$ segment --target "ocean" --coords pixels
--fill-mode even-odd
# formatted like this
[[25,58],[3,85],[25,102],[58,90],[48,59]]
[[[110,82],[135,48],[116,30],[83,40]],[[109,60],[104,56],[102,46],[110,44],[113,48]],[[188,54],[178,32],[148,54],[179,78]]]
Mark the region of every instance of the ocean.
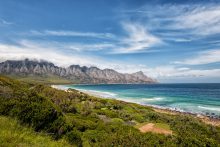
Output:
[[148,105],[156,107],[169,109],[178,111],[183,112],[187,112],[197,114],[207,115],[208,116],[220,118],[220,84],[100,84],[98,85],[60,85],[60,88],[72,88],[89,93],[92,93],[101,97],[110,98],[136,103],[144,105]]

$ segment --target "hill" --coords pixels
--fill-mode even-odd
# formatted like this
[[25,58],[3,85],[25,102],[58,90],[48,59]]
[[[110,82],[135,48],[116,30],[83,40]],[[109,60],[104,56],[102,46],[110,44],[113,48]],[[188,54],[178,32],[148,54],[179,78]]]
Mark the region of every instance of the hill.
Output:
[[0,116],[0,146],[6,146],[15,147],[20,146],[25,147],[30,146],[53,147],[63,146],[67,147],[70,146],[67,142],[63,140],[57,141],[54,140],[49,136],[45,133],[38,133],[33,131],[33,129],[21,125],[14,119],[2,116]]
[[[36,132],[43,132],[59,142],[67,142],[71,145],[82,146],[136,146],[140,147],[145,146],[165,146],[169,147],[174,146],[220,146],[220,127],[206,124],[190,115],[184,114],[174,115],[157,112],[152,108],[136,104],[110,99],[103,99],[91,96],[73,89],[66,91],[58,90],[45,85],[20,82],[6,77],[0,76],[0,113],[1,117],[10,117],[17,120],[20,125],[30,127]],[[1,142],[6,144],[6,139]]]

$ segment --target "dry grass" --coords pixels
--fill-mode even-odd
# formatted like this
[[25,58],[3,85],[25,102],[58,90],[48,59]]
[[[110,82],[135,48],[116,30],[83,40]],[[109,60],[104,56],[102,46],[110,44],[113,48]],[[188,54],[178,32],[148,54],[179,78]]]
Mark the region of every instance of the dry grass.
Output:
[[172,130],[170,130],[169,126],[167,124],[157,123],[149,123],[145,124],[139,125],[138,130],[139,128],[140,132],[144,133],[149,132],[161,134],[167,135],[171,135],[173,134]]

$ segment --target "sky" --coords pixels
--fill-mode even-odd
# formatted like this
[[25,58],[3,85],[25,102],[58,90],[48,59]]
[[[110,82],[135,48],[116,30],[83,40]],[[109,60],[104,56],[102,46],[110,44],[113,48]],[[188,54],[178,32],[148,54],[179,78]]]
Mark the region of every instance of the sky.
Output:
[[59,66],[66,67],[73,64],[78,64],[84,66],[96,66],[102,69],[106,68],[110,68],[123,73],[132,73],[142,70],[146,75],[155,79],[162,83],[193,83],[220,82],[220,3],[216,0],[121,0],[42,0],[0,0],[0,61],[25,59],[25,58],[50,61]]

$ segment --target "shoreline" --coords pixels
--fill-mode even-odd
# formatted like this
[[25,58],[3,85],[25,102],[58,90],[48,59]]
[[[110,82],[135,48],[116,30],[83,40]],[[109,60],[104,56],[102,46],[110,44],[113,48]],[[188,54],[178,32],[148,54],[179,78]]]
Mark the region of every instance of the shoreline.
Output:
[[176,110],[172,110],[167,108],[164,109],[151,106],[147,106],[150,107],[155,111],[161,113],[172,115],[188,115],[198,119],[207,124],[214,126],[219,126],[220,128],[220,119],[210,117],[205,115],[193,113],[187,112],[181,112]]
[[206,115],[194,113],[182,111],[176,110],[178,109],[165,108],[159,106],[145,105],[147,104],[136,103],[131,101],[127,101],[119,99],[116,99],[112,97],[108,96],[103,96],[98,93],[99,92],[85,90],[81,89],[77,89],[65,87],[60,86],[62,85],[51,85],[51,87],[56,89],[63,90],[67,92],[69,92],[68,89],[72,89],[77,90],[84,93],[94,97],[108,99],[112,99],[125,102],[128,103],[133,103],[148,107],[152,108],[155,112],[167,114],[172,115],[188,115],[198,119],[207,124],[214,126],[219,126],[220,128],[220,119],[211,117]]

